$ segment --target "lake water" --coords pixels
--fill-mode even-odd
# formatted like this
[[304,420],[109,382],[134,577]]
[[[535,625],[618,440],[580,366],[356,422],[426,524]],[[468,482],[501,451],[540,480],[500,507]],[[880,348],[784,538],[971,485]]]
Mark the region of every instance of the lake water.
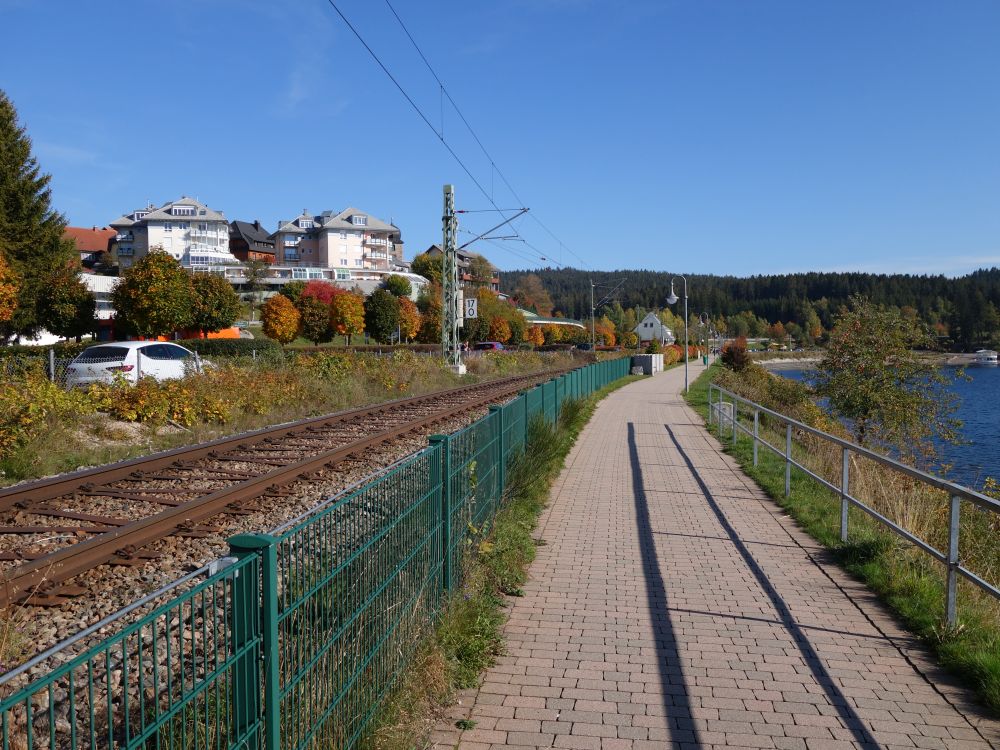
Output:
[[[954,465],[947,478],[965,486],[979,489],[985,477],[990,476],[1000,480],[1000,367],[968,367],[965,372],[971,379],[954,381],[952,388],[959,399],[958,409],[955,416],[963,422],[962,435],[968,444],[940,446],[939,451],[943,461]],[[807,380],[810,370],[774,368],[770,372],[797,380]]]

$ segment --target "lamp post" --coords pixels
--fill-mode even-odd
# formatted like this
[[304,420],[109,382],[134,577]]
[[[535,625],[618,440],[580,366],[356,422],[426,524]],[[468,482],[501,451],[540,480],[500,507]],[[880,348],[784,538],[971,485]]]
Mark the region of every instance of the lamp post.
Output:
[[674,291],[674,281],[678,278],[682,279],[684,283],[683,293],[684,305],[684,343],[685,365],[685,394],[687,394],[689,389],[689,365],[688,361],[689,357],[688,318],[688,302],[687,281],[685,276],[681,275],[671,278],[671,290],[670,295],[666,300],[668,305],[673,305],[679,300]]

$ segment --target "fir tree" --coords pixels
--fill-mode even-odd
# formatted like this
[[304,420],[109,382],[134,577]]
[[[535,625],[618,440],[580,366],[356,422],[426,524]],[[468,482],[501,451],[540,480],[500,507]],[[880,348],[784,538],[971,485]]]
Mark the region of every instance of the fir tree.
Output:
[[17,305],[10,320],[0,323],[0,339],[6,340],[18,336],[31,336],[47,325],[46,293],[55,280],[65,276],[66,268],[75,268],[79,263],[74,241],[62,238],[67,220],[51,206],[50,176],[42,173],[32,153],[30,139],[18,121],[15,108],[4,92],[0,89],[0,241],[8,263],[19,281]]

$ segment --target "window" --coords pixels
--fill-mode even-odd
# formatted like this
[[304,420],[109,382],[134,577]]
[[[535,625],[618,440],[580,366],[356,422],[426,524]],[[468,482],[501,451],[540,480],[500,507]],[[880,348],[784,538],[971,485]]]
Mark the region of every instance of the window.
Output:
[[205,222],[203,222],[198,224],[198,230],[203,232],[207,232],[208,230],[208,224]]
[[309,229],[314,227],[314,221],[307,219],[299,219],[298,224],[299,227],[305,229]]
[[179,222],[178,224],[178,228],[182,230],[187,230],[191,227],[189,222]]
[[341,259],[341,265],[343,266],[347,266],[348,264],[348,259],[344,258],[345,259]]
[[168,231],[166,232],[172,231],[173,226],[172,223],[168,222],[164,224],[164,231]]
[[348,235],[348,234],[347,230],[341,230],[340,233],[340,239],[345,240],[347,239]]
[[306,279],[308,276],[308,269],[302,268],[292,268],[292,279]]
[[174,205],[171,210],[171,214],[175,216],[192,216],[195,214],[195,210],[194,206],[186,205]]
[[351,276],[350,271],[340,270],[342,269],[335,269],[335,276],[336,280],[350,280]]
[[355,215],[351,217],[352,219],[352,223],[356,226],[367,226],[367,217],[362,215]]

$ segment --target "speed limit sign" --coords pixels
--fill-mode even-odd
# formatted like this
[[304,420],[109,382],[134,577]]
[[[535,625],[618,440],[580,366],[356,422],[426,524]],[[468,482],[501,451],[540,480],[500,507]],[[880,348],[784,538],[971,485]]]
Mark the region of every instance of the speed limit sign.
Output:
[[464,317],[467,319],[474,319],[478,317],[478,299],[473,297],[474,298],[466,298],[464,301],[465,312]]

